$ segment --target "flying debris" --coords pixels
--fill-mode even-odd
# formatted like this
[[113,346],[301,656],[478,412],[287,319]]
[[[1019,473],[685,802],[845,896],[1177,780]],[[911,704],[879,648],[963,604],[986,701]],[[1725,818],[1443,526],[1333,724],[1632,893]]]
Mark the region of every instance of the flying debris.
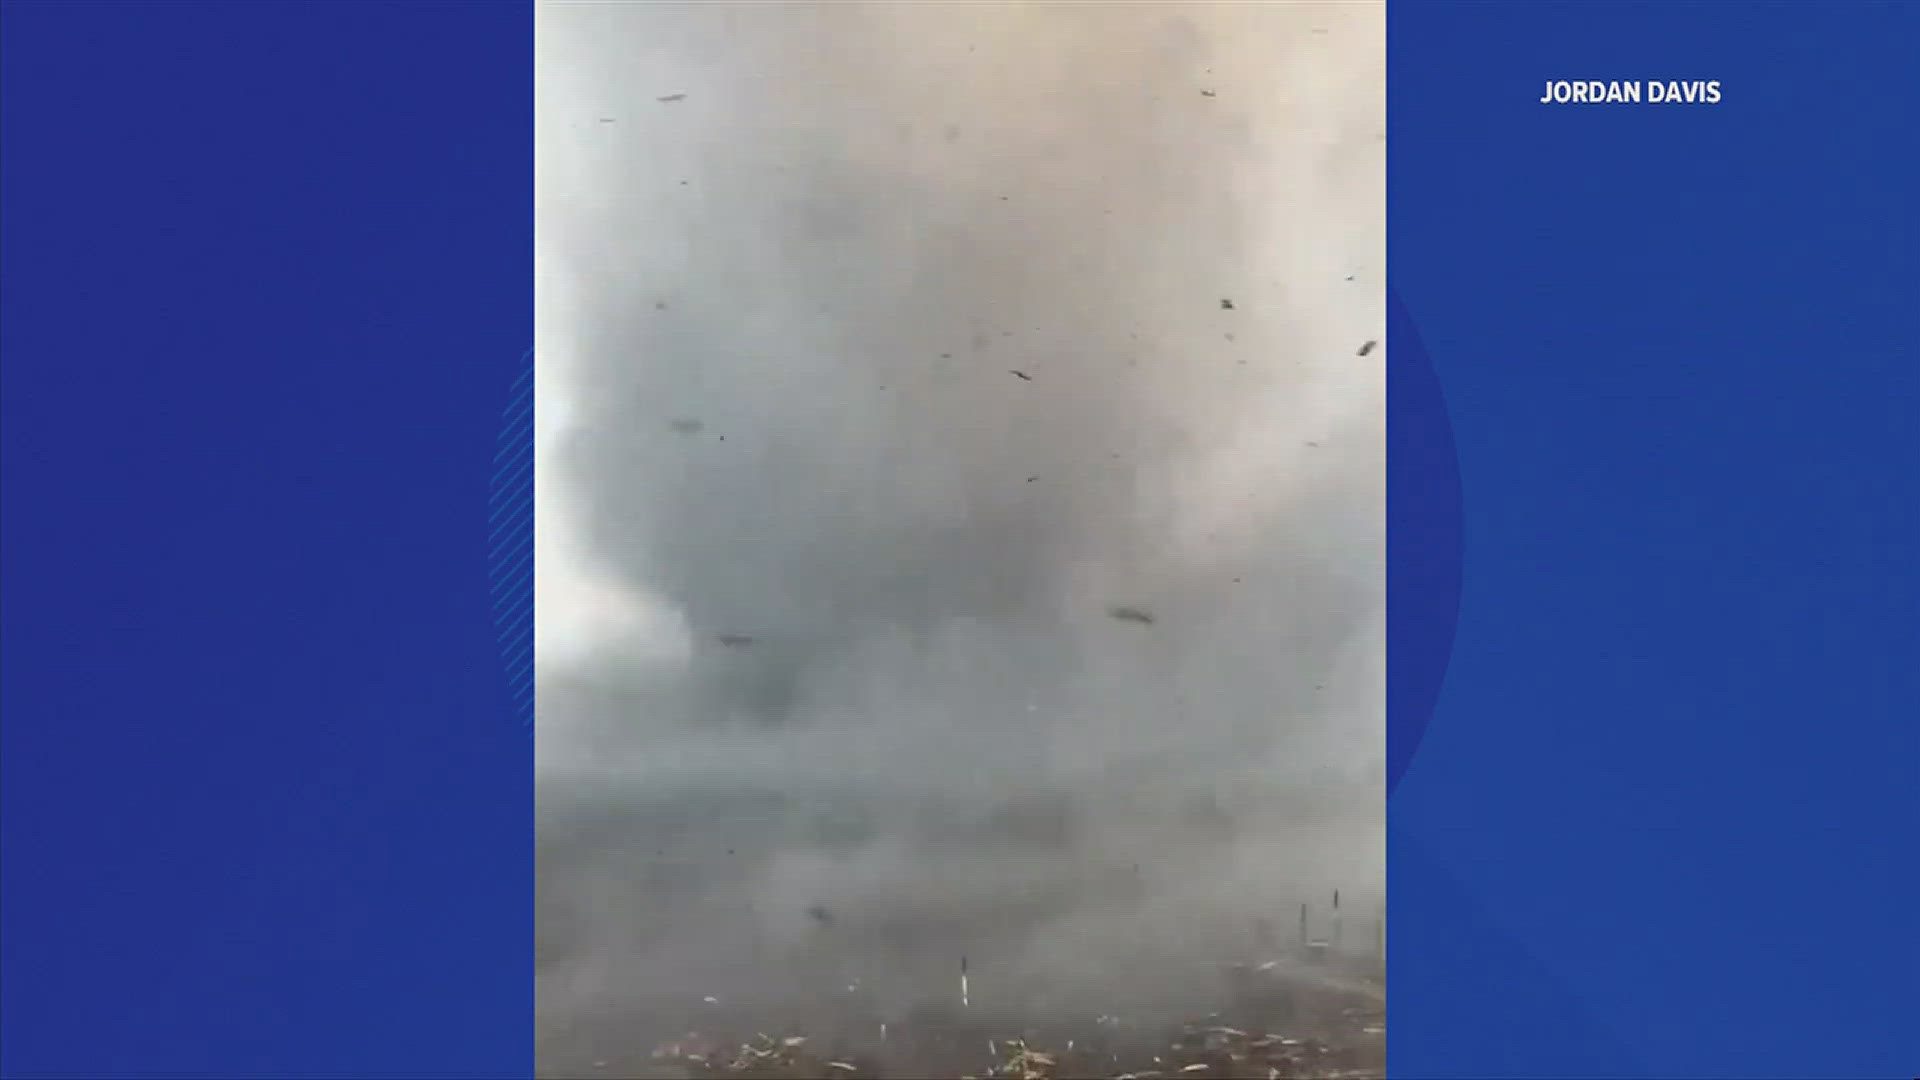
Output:
[[1367,356],[1378,343],[1374,340],[1368,340],[1361,345],[1357,352],[1358,356],[1363,357]]
[[1201,90],[1200,92],[1203,97],[1212,98],[1217,96],[1216,92],[1211,90]]
[[834,918],[832,914],[826,907],[819,905],[812,905],[807,910],[807,914],[818,923],[824,926],[829,926],[833,924]]
[[1234,310],[1235,306],[1233,300],[1224,297],[1220,302],[1221,309],[1226,310]]
[[611,124],[616,122],[614,118],[606,117],[601,117],[598,122],[602,124]]
[[657,100],[663,103],[669,103],[681,101],[685,99],[687,95],[684,93],[677,93],[658,97]]
[[1010,373],[1024,381],[1032,381],[1032,377],[1022,371],[1010,369]]
[[745,647],[754,644],[755,638],[746,635],[730,634],[720,634],[715,638],[719,644],[729,647]]
[[1145,625],[1152,625],[1155,621],[1154,616],[1150,613],[1140,609],[1129,607],[1114,607],[1109,610],[1109,616],[1117,620],[1133,622]]

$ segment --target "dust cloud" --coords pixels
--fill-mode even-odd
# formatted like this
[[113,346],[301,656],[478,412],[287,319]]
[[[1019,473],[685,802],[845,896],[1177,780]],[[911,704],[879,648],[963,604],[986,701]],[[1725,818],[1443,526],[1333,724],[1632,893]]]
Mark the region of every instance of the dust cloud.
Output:
[[1384,349],[1356,350],[1382,335],[1384,303],[1384,12],[1381,4],[774,5],[544,4],[538,8],[538,1025],[542,1066],[696,1025],[707,1009],[778,1018],[856,996],[881,1017],[955,1000],[957,965],[967,957],[974,1004],[1045,1012],[1173,1011],[1214,989],[1219,961],[1248,955],[1262,926],[1342,888],[1349,909],[1377,912],[1383,887]]

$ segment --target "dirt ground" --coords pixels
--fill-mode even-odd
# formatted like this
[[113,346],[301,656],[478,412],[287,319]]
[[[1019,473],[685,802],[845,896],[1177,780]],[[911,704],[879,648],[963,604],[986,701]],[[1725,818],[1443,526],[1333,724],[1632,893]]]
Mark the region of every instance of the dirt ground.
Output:
[[881,1080],[885,1078],[956,1078],[1035,1080],[1202,1077],[1256,1078],[1260,1080],[1385,1076],[1385,989],[1377,971],[1325,969],[1290,960],[1233,966],[1223,973],[1226,988],[1212,1008],[1180,1021],[1137,1021],[1101,1013],[1037,1021],[980,1008],[921,1007],[890,1024],[879,1019],[883,1011],[852,1002],[800,1010],[785,1024],[714,1008],[705,1027],[662,1038],[643,1032],[650,1024],[637,1019],[629,1035],[589,1051],[599,1056],[558,1060],[544,1052],[540,1076],[552,1080],[607,1077],[653,1080],[732,1078]]

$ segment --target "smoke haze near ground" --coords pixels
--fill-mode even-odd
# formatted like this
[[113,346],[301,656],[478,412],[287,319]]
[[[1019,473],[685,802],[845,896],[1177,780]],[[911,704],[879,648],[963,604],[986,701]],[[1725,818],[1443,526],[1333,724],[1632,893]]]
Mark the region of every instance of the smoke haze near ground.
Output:
[[538,10],[538,1014],[542,1052],[645,1023],[674,1031],[713,999],[766,1011],[845,991],[910,1006],[953,997],[958,958],[968,956],[977,992],[1041,1009],[1178,1008],[1189,961],[1245,953],[1260,918],[1288,925],[1298,904],[1340,887],[1371,914],[1384,887],[1384,350],[1358,347],[1384,335],[1384,15],[1380,4],[982,5],[542,5]]

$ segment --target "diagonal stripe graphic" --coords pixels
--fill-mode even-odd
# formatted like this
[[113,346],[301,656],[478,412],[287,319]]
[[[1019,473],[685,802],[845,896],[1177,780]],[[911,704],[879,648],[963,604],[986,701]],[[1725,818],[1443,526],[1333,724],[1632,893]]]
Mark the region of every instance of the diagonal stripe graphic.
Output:
[[534,715],[536,638],[533,620],[534,574],[533,556],[534,534],[534,418],[537,408],[533,392],[533,349],[526,350],[506,394],[507,401],[492,460],[487,515],[483,523],[490,588],[504,683],[523,726],[531,729]]

